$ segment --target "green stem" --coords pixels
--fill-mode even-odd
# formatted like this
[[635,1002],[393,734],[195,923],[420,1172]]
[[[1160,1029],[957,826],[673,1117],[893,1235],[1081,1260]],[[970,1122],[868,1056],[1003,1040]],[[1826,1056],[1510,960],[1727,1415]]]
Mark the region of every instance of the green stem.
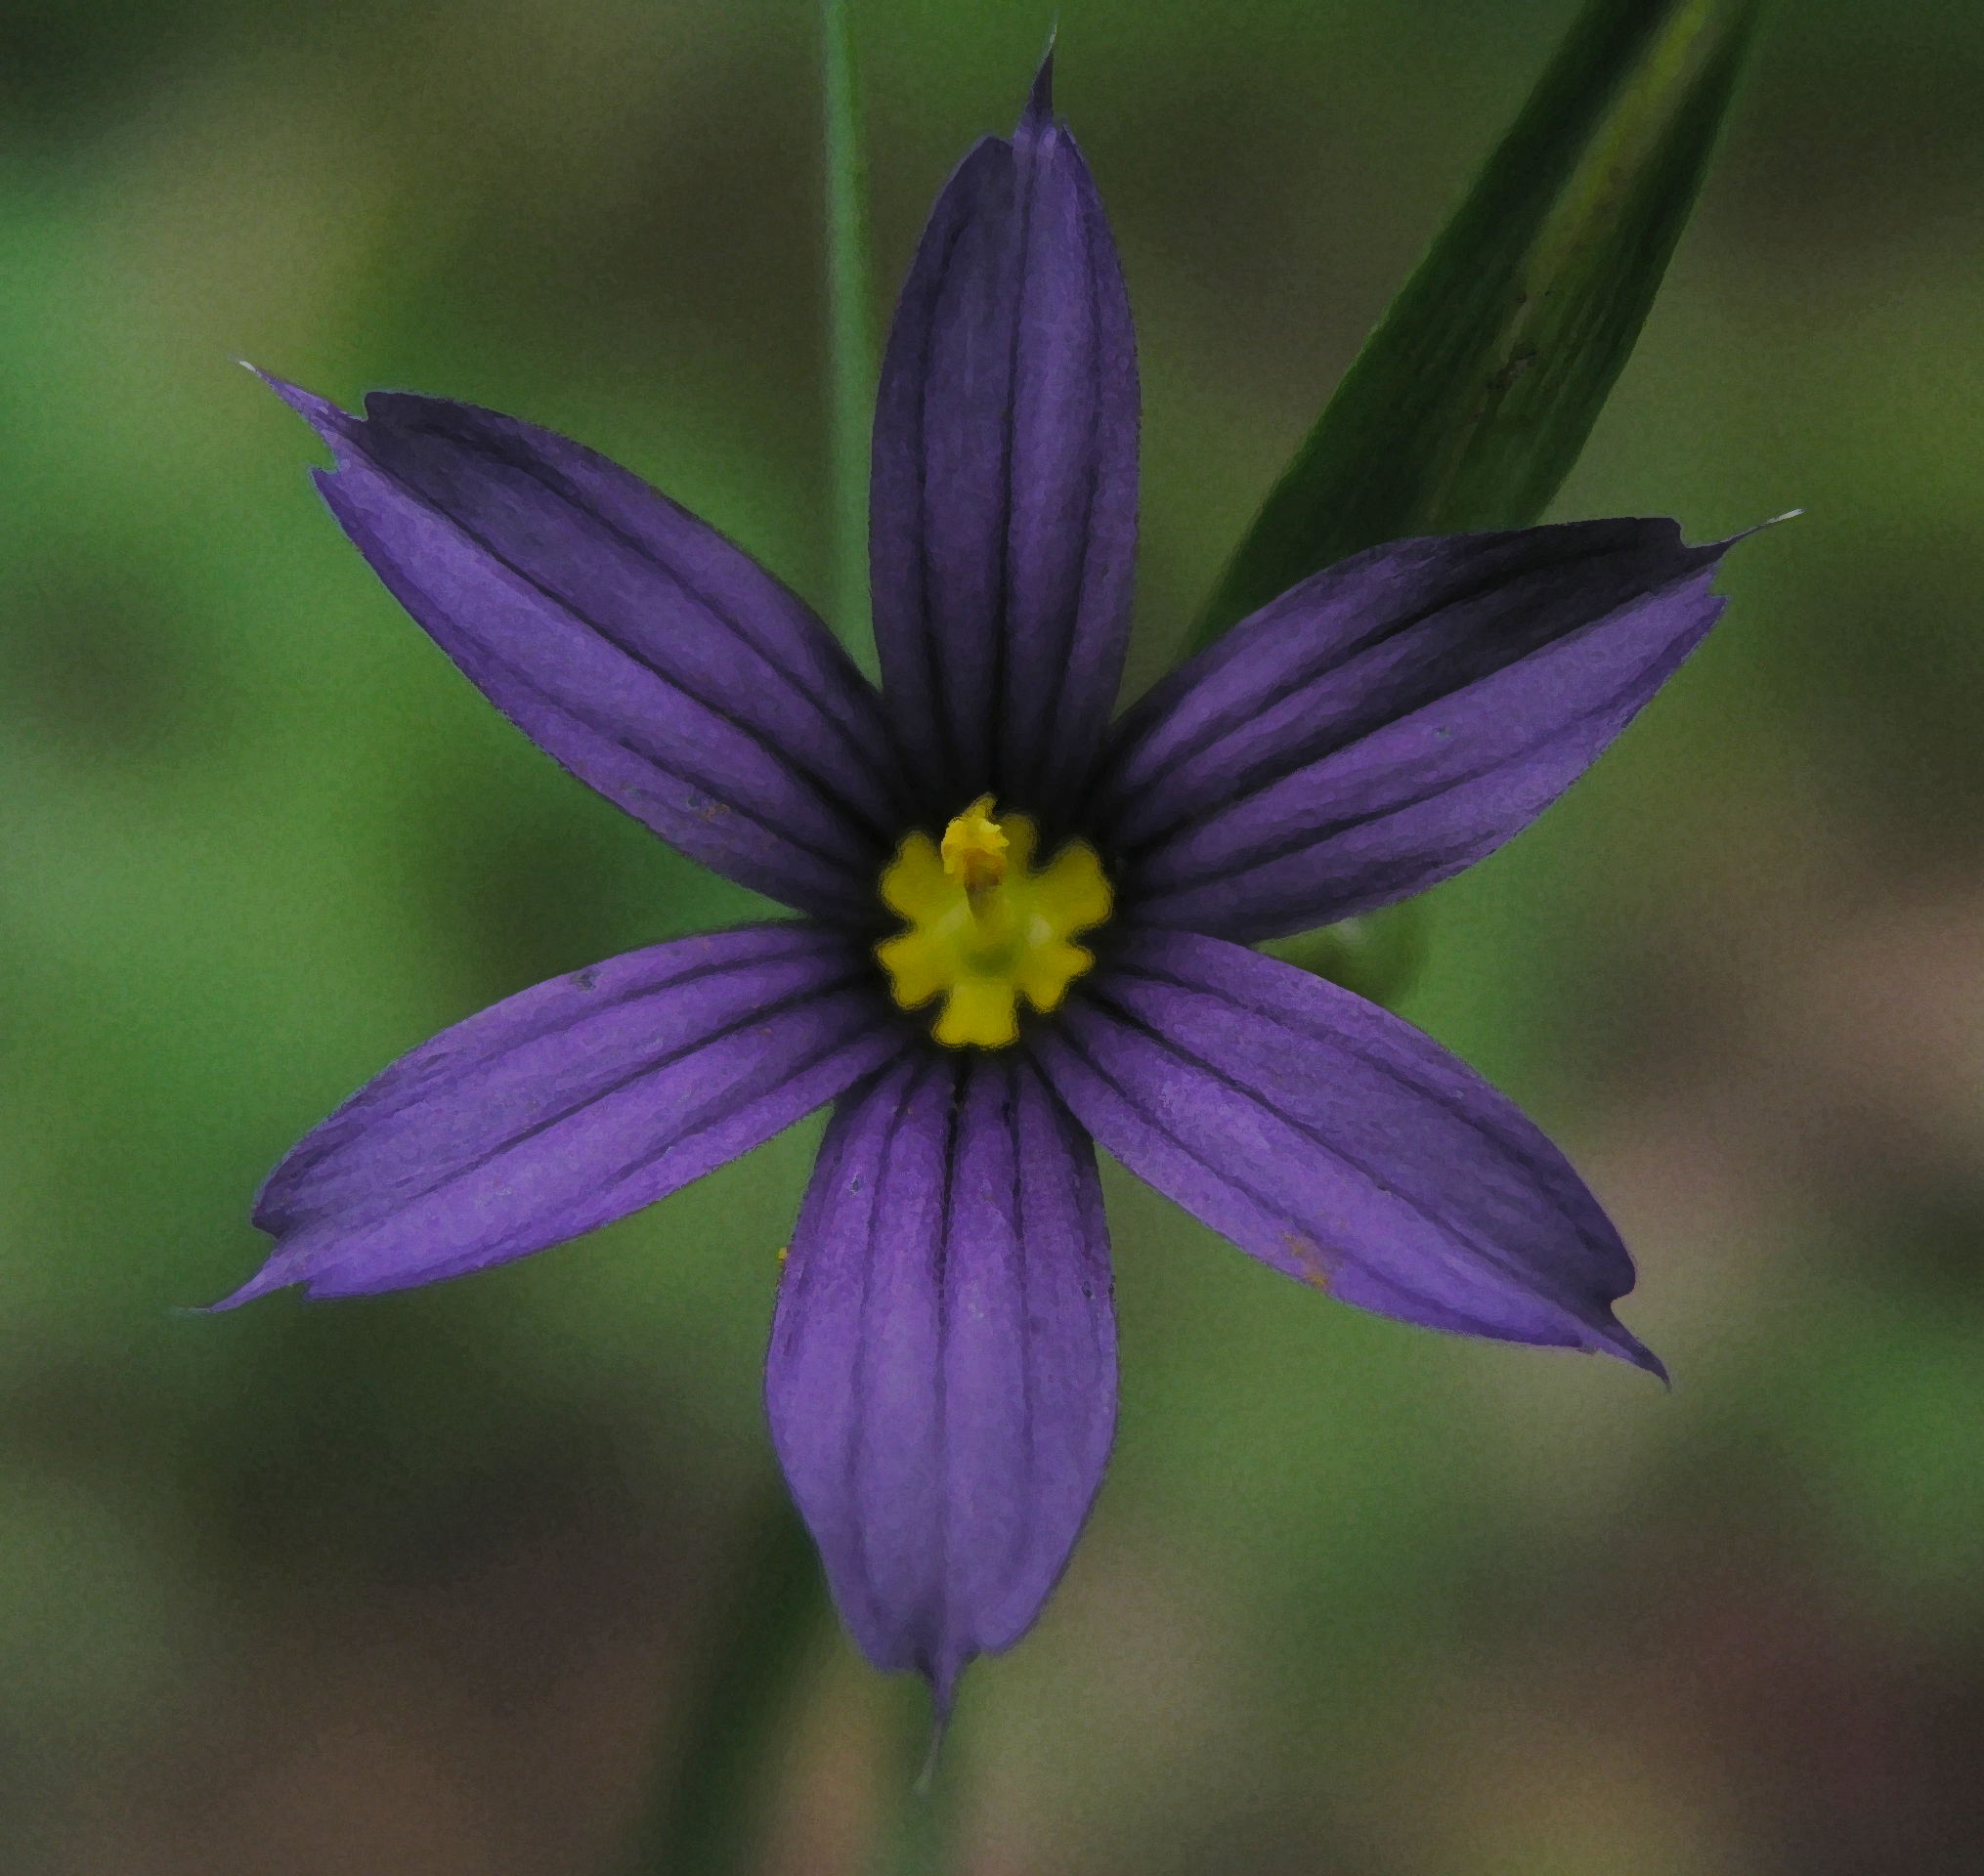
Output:
[[873,1876],[942,1876],[947,1865],[945,1768],[940,1758],[933,1758],[933,1718],[927,1692],[921,1682],[905,1678],[898,1685],[900,1697],[892,1703],[884,1755],[884,1774],[880,1793],[884,1809]]
[[794,1703],[801,1672],[814,1654],[815,1640],[831,1621],[831,1610],[815,1550],[781,1482],[774,1481],[747,1543],[732,1594],[726,1599],[703,1682],[697,1690],[672,1773],[654,1794],[629,1870],[640,1876],[744,1876],[758,1865],[769,1751]]
[[[707,1674],[694,1697],[677,1762],[651,1799],[629,1868],[643,1876],[740,1876],[756,1865],[769,1749],[796,1697],[799,1676],[833,1615],[814,1547],[781,1483],[768,1493],[717,1625]],[[821,0],[827,272],[832,585],[831,622],[856,661],[872,678],[877,669],[868,606],[867,520],[870,434],[877,366],[872,329],[857,82],[847,0]]]
[[912,1789],[901,1794],[892,1842],[886,1848],[878,1876],[943,1876],[945,1864],[937,1801],[932,1793]]
[[868,555],[868,493],[876,360],[872,322],[858,88],[848,0],[821,0],[825,150],[825,206],[828,296],[830,484],[833,582],[832,623],[855,661],[872,677],[878,669],[869,618]]

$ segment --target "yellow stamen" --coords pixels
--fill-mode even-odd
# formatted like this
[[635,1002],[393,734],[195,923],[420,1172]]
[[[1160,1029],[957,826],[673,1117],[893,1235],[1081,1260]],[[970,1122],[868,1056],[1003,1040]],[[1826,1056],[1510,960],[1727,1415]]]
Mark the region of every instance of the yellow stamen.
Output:
[[879,883],[883,900],[910,928],[876,947],[896,1002],[906,1009],[944,1000],[932,1034],[946,1045],[999,1047],[1017,1041],[1017,998],[1044,1014],[1060,1004],[1070,982],[1093,965],[1093,954],[1070,939],[1107,919],[1111,893],[1093,848],[1071,839],[1038,872],[1031,865],[1037,834],[1030,818],[1015,813],[995,818],[993,797],[984,794],[949,823],[940,845],[920,831],[906,836]]
[[948,879],[973,893],[998,886],[1006,875],[1010,838],[992,815],[995,797],[984,793],[948,824],[940,848],[944,874]]

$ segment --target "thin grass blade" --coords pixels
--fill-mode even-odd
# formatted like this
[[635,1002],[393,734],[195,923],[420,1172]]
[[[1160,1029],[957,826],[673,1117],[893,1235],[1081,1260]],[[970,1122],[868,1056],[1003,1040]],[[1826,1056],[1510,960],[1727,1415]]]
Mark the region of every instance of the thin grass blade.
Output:
[[1764,0],[1593,0],[1580,15],[1500,146],[1356,360],[1312,433],[1277,483],[1213,593],[1188,647],[1195,651],[1296,581],[1363,547],[1415,534],[1529,525],[1539,519],[1573,465],[1636,340],[1708,168]]

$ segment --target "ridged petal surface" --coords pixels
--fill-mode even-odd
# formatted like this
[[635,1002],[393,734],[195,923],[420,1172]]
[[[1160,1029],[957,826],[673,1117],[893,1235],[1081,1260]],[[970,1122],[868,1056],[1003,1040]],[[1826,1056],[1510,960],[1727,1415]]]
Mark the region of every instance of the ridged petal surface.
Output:
[[875,429],[871,519],[874,614],[884,691],[936,826],[981,792],[1042,818],[1050,841],[1066,830],[1057,817],[1087,777],[1112,706],[1125,654],[1136,534],[1138,394],[1131,319],[1111,237],[1090,176],[1069,133],[1051,116],[1046,64],[1013,140],[985,139],[967,155],[933,207],[901,296],[882,370]]
[[1300,584],[1157,685],[1118,725],[1087,820],[1124,868],[1119,904],[1140,921],[1253,942],[1339,919],[1425,889],[1483,858],[1522,830],[1588,767],[1699,644],[1724,606],[1707,588],[1725,544],[1688,548],[1669,520],[1617,520],[1397,542],[1351,558]]
[[785,1266],[767,1364],[766,1398],[774,1441],[796,1498],[819,1545],[838,1605],[859,1645],[878,1668],[923,1672],[945,1709],[960,1670],[974,1655],[1007,1647],[1028,1628],[1063,1567],[1101,1476],[1115,1422],[1115,1351],[1106,1235],[1091,1143],[1032,1067],[1014,1053],[972,1051],[911,1056],[841,1104],[828,1130]]
[[700,935],[634,953],[527,990],[447,1030],[382,1072],[298,1143],[271,1174],[256,1202],[254,1221],[279,1241],[266,1266],[228,1305],[299,1282],[316,1298],[378,1293],[480,1269],[528,1254],[628,1214],[738,1156],[841,1092],[905,1046],[899,1019],[880,992],[866,948],[840,933],[795,922]]
[[880,700],[811,612],[738,548],[625,469],[554,433],[463,404],[401,393],[369,394],[364,421],[308,393],[269,381],[333,449],[337,468],[317,475],[324,502],[394,596],[482,692],[542,749],[672,845],[728,877],[814,916],[874,921],[874,882],[903,816],[899,781]]
[[1633,1287],[1634,1267],[1611,1223],[1562,1155],[1507,1099],[1417,1030],[1334,985],[1236,945],[1194,935],[1150,931],[1123,935],[1106,963],[1027,1045],[1051,1082],[1100,1145],[1160,1192],[1262,1261],[1342,1300],[1429,1327],[1526,1343],[1609,1351],[1660,1374],[1659,1362],[1615,1319],[1611,1304]]

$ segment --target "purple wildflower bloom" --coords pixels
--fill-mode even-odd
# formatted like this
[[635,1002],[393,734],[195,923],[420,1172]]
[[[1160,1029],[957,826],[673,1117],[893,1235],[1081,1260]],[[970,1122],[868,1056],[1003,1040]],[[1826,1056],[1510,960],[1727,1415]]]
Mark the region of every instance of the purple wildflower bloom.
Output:
[[771,1434],[848,1627],[877,1667],[923,1672],[946,1707],[963,1665],[1020,1637],[1060,1573],[1100,1479],[1113,1433],[1116,1346],[1095,1143],[1246,1253],[1344,1301],[1438,1329],[1609,1353],[1661,1372],[1612,1311],[1634,1278],[1621,1241],[1564,1158],[1512,1105],[1420,1033],[1357,997],[1246,947],[1419,893],[1510,839],[1578,776],[1699,643],[1722,606],[1707,590],[1721,547],[1686,547],[1670,520],[1617,520],[1396,543],[1357,555],[1292,588],[1109,722],[1125,653],[1135,534],[1138,395],[1130,316],[1105,218],[1042,70],[1013,140],[981,140],[943,189],[909,275],[886,352],[874,435],[872,573],[883,689],[871,689],[812,613],[738,549],[625,471],[565,439],[484,409],[400,393],[368,396],[365,420],[279,383],[336,456],[319,484],[335,518],[421,627],[538,746],[683,852],[803,916],[659,945],[519,994],[414,1049],[310,1133],[272,1173],[254,1213],[278,1248],[231,1304],[299,1282],[316,1298],[373,1294],[489,1267],[625,1215],[835,1103],[781,1281],[765,1378]]

